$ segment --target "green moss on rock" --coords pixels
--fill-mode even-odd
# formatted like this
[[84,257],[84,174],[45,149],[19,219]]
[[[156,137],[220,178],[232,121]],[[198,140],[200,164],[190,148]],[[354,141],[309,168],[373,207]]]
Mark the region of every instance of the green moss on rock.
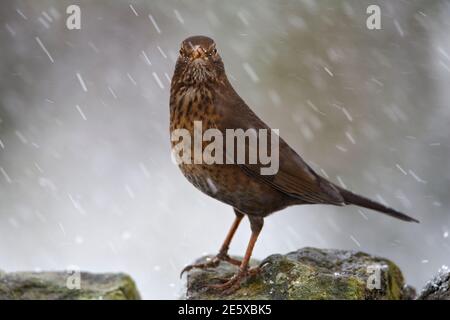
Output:
[[[222,262],[217,269],[199,270],[193,270],[188,273],[187,280],[187,291],[186,298],[191,299],[319,299],[359,300],[368,299],[372,300],[387,299],[397,300],[404,298],[404,281],[400,269],[392,262],[386,259],[372,256],[362,252],[339,250],[330,250],[311,248],[305,248],[283,255],[272,255],[262,261],[260,274],[252,277],[243,282],[241,288],[233,294],[226,296],[214,293],[206,288],[206,284],[219,283],[218,279],[230,277],[237,271],[237,267]],[[380,280],[371,286],[367,284],[376,277]],[[252,265],[258,265],[255,260]]]
[[16,300],[20,299],[35,300],[96,300],[100,299],[109,300],[133,300],[140,299],[140,296],[133,281],[130,276],[120,273],[116,274],[95,274],[84,272],[80,272],[80,288],[73,288],[68,284],[69,274],[65,272],[17,272],[13,273],[0,273],[0,300]]

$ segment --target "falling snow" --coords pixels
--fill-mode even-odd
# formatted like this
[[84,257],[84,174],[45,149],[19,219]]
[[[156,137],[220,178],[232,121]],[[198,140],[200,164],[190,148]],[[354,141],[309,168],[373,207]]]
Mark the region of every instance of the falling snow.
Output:
[[336,145],[335,147],[340,151],[343,152],[347,152],[348,151],[347,148],[344,147],[340,145]]
[[40,37],[35,37],[36,40],[42,49],[46,54],[52,63],[54,63],[54,61],[52,57],[48,51],[47,49],[39,38]]
[[342,187],[346,189],[347,189],[347,187],[343,181],[343,179],[339,176],[336,177],[336,178],[341,186]]
[[28,144],[28,140],[23,133],[18,130],[15,130],[15,135],[19,138],[20,142],[24,144]]
[[410,170],[408,171],[413,178],[417,181],[421,183],[422,183],[426,184],[427,182],[419,177],[414,171]]
[[16,35],[16,32],[14,30],[10,25],[6,23],[5,26],[8,31],[11,35],[13,37],[17,36]]
[[128,77],[132,84],[136,86],[137,84],[137,83],[133,77],[128,73],[127,72],[127,77]]
[[182,24],[184,24],[184,20],[180,13],[177,9],[174,9],[174,13],[178,21]]
[[167,56],[163,50],[160,46],[157,46],[157,48],[160,53],[164,59],[167,59]]
[[[65,30],[66,6],[59,3],[46,5],[39,1],[5,4],[2,27],[4,44],[1,51],[4,70],[0,108],[0,191],[2,251],[11,257],[1,267],[15,269],[14,261],[23,261],[25,269],[65,268],[64,257],[100,270],[110,268],[111,259],[96,259],[94,252],[103,252],[114,261],[129,261],[122,271],[133,273],[145,298],[178,298],[182,283],[174,280],[183,265],[216,248],[232,219],[232,209],[197,192],[171,163],[168,130],[170,83],[181,40],[189,35],[204,33],[215,39],[229,79],[238,93],[267,124],[280,129],[281,136],[322,176],[339,185],[384,203],[383,195],[391,206],[427,223],[412,226],[357,207],[312,206],[294,207],[268,218],[263,237],[257,244],[255,258],[261,259],[270,254],[299,248],[304,245],[341,248],[356,247],[400,261],[410,283],[419,288],[450,253],[447,192],[449,188],[449,115],[450,48],[447,31],[450,15],[445,1],[437,0],[433,11],[426,3],[419,7],[381,0],[382,16],[382,30],[374,31],[378,40],[373,42],[365,26],[365,6],[355,2],[354,6],[308,1],[295,2],[286,13],[275,1],[244,1],[238,7],[228,2],[211,1],[203,10],[197,10],[183,2],[158,2],[148,6],[139,2],[84,4],[82,8],[82,30],[72,31]],[[234,252],[241,255],[245,249],[242,234],[238,232]],[[206,179],[211,194],[221,192],[215,180]],[[326,42],[318,33],[324,26],[329,32]],[[9,239],[17,239],[17,246],[12,249]],[[249,232],[248,223],[238,231]],[[339,21],[339,28],[329,28]]]
[[207,183],[210,190],[213,194],[216,194],[218,192],[218,188],[217,187],[214,183],[210,178],[207,178]]
[[165,88],[159,77],[156,72],[153,72],[152,74],[155,80],[161,89],[164,89]]
[[249,23],[245,13],[243,11],[239,11],[237,14],[242,23],[247,26],[249,25]]
[[356,143],[354,138],[353,137],[350,132],[347,131],[345,134],[349,141],[353,144],[354,144]]
[[328,67],[323,67],[326,72],[332,77],[335,75],[330,71],[330,69]]
[[254,70],[250,65],[250,64],[246,62],[242,64],[242,65],[245,71],[253,82],[257,83],[261,80],[260,79]]
[[364,212],[363,210],[359,209],[358,210],[358,211],[362,217],[366,220],[369,220],[367,216]]
[[125,189],[128,195],[131,199],[134,199],[135,198],[135,194],[131,187],[127,184],[126,186],[125,184]]
[[345,115],[350,122],[354,121],[353,120],[352,116],[351,115],[345,107],[342,107],[342,110]]
[[396,167],[405,175],[407,175],[407,172],[398,164],[396,164]]
[[16,11],[24,20],[28,20],[28,19],[25,15],[20,9],[16,9]]
[[132,11],[135,15],[135,16],[139,16],[137,12],[131,3],[129,6]]
[[306,101],[308,106],[313,110],[318,113],[322,115],[326,115],[325,113],[320,110],[319,109],[311,100],[308,100]]
[[399,23],[398,20],[394,20],[394,24],[397,30],[401,37],[404,37],[404,32]]
[[83,90],[83,91],[87,92],[88,90],[84,81],[80,73],[76,73],[76,76]]
[[8,174],[6,172],[4,168],[2,167],[0,167],[0,171],[2,174],[7,183],[11,183],[12,181]]
[[49,29],[50,27],[49,23],[42,17],[39,17],[38,20],[46,29]]
[[160,34],[161,34],[161,31],[155,20],[152,15],[150,15],[148,16],[157,32]]
[[110,92],[114,99],[117,99],[117,96],[114,90],[110,87],[108,87],[109,92]]
[[152,64],[150,60],[145,51],[142,51],[142,54],[146,62],[149,66],[152,66]]
[[79,105],[76,105],[76,108],[79,113],[83,119],[83,120],[87,120],[87,118]]
[[361,245],[357,239],[352,235],[350,235],[351,240],[359,247],[361,247]]
[[150,176],[150,172],[149,170],[145,164],[141,162],[140,164],[139,162],[139,166],[142,172],[146,178],[150,178],[151,174]]
[[93,42],[89,41],[88,44],[92,49],[94,52],[94,53],[98,54],[99,53],[99,49],[97,47]]
[[85,215],[86,215],[86,211],[84,209],[81,205],[79,201],[71,194],[68,194],[69,199],[73,206],[80,214]]

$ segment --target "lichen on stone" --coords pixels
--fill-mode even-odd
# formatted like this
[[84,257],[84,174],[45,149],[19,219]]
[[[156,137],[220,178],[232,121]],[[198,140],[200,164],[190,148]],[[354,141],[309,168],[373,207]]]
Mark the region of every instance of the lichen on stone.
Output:
[[[284,255],[276,254],[268,257],[260,263],[261,269],[260,274],[252,277],[243,282],[238,290],[230,295],[223,295],[207,289],[206,284],[219,283],[218,279],[230,277],[239,269],[223,261],[216,269],[198,270],[191,270],[187,276],[187,291],[186,298],[191,299],[277,299],[281,300],[310,299],[356,300],[371,299],[391,299],[396,300],[404,298],[404,280],[400,269],[390,260],[355,251],[309,248],[304,248]],[[368,285],[368,278],[379,277],[378,287]],[[376,273],[370,272],[370,268],[376,269]],[[254,260],[253,264],[258,264]]]
[[130,276],[121,273],[115,274],[95,274],[84,272],[80,272],[80,288],[72,288],[66,284],[69,274],[65,272],[15,272],[13,273],[0,273],[0,300],[95,300],[135,300],[141,298],[134,282]]

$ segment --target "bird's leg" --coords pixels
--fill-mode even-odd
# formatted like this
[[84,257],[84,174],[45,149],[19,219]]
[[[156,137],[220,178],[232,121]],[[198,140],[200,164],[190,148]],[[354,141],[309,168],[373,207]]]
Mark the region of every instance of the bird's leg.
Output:
[[241,262],[241,261],[238,260],[230,257],[228,254],[229,247],[232,240],[235,234],[235,233],[239,226],[241,221],[244,216],[244,214],[239,211],[240,210],[234,209],[236,217],[223,243],[216,258],[219,260],[227,261],[228,262],[235,265],[240,266]]
[[181,272],[180,277],[184,274],[183,273],[195,268],[201,269],[217,267],[221,261],[225,261],[235,265],[241,266],[241,261],[231,258],[228,254],[228,250],[235,233],[239,226],[241,221],[244,216],[245,215],[236,209],[235,208],[235,213],[236,217],[220,249],[218,254],[211,260],[204,263],[194,264],[186,266]]
[[262,217],[253,217],[249,216],[251,227],[252,232],[247,248],[244,258],[241,263],[239,271],[224,283],[215,285],[210,285],[209,288],[219,291],[225,294],[229,294],[233,292],[239,288],[242,280],[248,276],[254,275],[259,272],[259,267],[249,269],[249,263],[255,244],[263,226],[263,222],[264,222]]

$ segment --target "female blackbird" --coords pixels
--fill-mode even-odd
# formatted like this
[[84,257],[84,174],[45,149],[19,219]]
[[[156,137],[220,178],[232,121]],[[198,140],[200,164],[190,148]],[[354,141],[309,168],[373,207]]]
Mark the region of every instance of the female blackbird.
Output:
[[[262,164],[236,163],[231,164],[183,162],[179,164],[181,171],[192,184],[206,194],[233,207],[236,217],[217,256],[209,262],[185,267],[182,273],[193,268],[205,268],[217,266],[221,260],[240,266],[239,271],[233,277],[218,285],[210,285],[215,289],[224,292],[232,291],[239,287],[241,280],[259,269],[249,269],[249,262],[254,245],[263,226],[263,219],[272,213],[292,205],[308,204],[355,205],[375,210],[405,221],[418,221],[402,213],[376,202],[355,194],[336,185],[315,173],[303,160],[283,139],[279,138],[279,170],[271,175],[262,175],[260,171]],[[221,58],[212,39],[204,36],[192,36],[182,42],[171,85],[170,100],[170,130],[183,129],[194,136],[194,121],[201,121],[202,129],[216,129],[225,134],[227,129],[259,130],[264,129],[270,131],[269,127],[257,117],[235,91],[227,78]],[[228,247],[244,215],[249,218],[252,233],[243,261],[238,261],[228,256]],[[176,141],[172,141],[173,148]]]

